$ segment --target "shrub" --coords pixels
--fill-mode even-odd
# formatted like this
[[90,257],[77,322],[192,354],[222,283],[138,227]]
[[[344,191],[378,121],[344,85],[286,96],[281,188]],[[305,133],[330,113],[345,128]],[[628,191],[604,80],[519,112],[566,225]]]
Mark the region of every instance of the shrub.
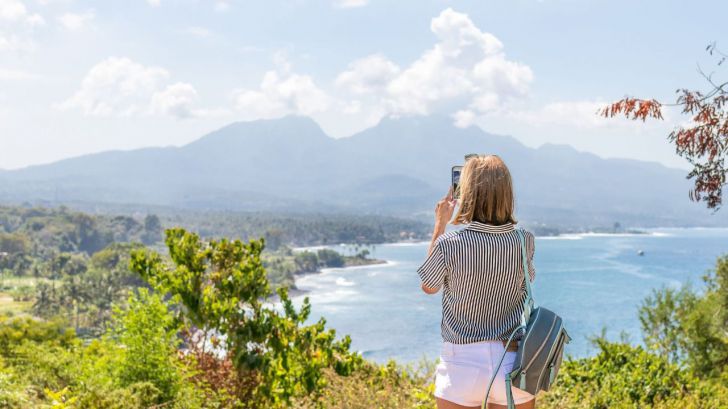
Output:
[[298,408],[306,409],[322,407],[329,408],[364,409],[372,408],[431,409],[436,405],[433,395],[434,389],[432,382],[434,367],[415,370],[398,365],[395,361],[391,361],[384,365],[369,362],[365,362],[358,370],[349,376],[344,377],[329,369],[324,370],[324,376],[327,383],[320,400],[315,400],[308,397],[297,399],[292,406]]
[[640,317],[646,342],[658,350],[674,362],[683,362],[699,376],[713,378],[719,377],[728,370],[728,337],[725,330],[728,325],[728,255],[718,259],[715,270],[704,277],[705,291],[701,294],[686,286],[679,290],[663,289],[655,291],[652,296],[644,301],[640,310]]
[[176,321],[159,295],[150,292],[145,288],[139,288],[136,295],[129,297],[127,310],[116,310],[115,322],[110,334],[119,345],[115,346],[118,356],[116,371],[121,386],[125,387],[147,382],[152,387],[145,387],[147,396],[154,396],[153,403],[167,402],[175,398],[181,381],[179,363],[176,357],[178,342],[177,336],[179,325]]
[[317,251],[317,255],[320,262],[324,267],[343,267],[345,264],[345,258],[341,254],[334,250],[328,249],[320,249]]
[[641,347],[620,343],[611,343],[603,339],[596,339],[596,343],[600,351],[596,356],[564,362],[554,389],[539,396],[539,408],[588,408],[592,409],[637,408],[709,408],[726,407],[728,403],[728,389],[717,383],[695,378],[687,371],[670,362],[666,357],[648,351]]
[[0,407],[10,409],[18,409],[30,407],[30,398],[26,392],[26,385],[22,383],[11,369],[5,367],[0,360]]
[[350,341],[348,337],[336,341],[334,330],[326,330],[323,318],[313,325],[304,325],[311,312],[307,298],[300,309],[295,309],[284,288],[278,290],[282,311],[265,306],[265,301],[271,294],[260,256],[264,242],[254,240],[245,245],[242,241],[212,240],[204,242],[196,235],[180,229],[167,230],[166,242],[173,265],[166,265],[159,254],[147,251],[137,251],[132,254],[131,268],[161,293],[170,295],[180,308],[180,317],[191,335],[200,330],[202,348],[208,345],[222,351],[234,368],[240,384],[247,385],[252,380],[252,390],[238,391],[239,397],[253,396],[242,405],[253,407],[280,407],[289,405],[292,398],[306,395],[319,396],[326,383],[322,370],[331,367],[339,374],[348,375],[361,363],[361,357],[349,352]]
[[0,316],[0,355],[7,356],[13,352],[14,348],[24,342],[41,343],[51,345],[67,347],[75,343],[76,339],[74,330],[66,327],[63,321],[56,319],[49,321],[43,321],[33,318],[25,316],[21,317],[6,317]]

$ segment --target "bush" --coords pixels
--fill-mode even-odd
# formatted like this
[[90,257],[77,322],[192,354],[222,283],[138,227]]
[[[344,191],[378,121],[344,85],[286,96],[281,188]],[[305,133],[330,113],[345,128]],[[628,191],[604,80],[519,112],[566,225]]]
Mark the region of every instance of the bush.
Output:
[[0,361],[0,407],[10,409],[18,409],[27,408],[31,406],[29,397],[26,392],[27,386],[19,381],[16,375],[11,369],[4,367],[2,361]]
[[[241,241],[213,240],[204,242],[196,235],[180,229],[167,230],[166,242],[174,265],[166,265],[157,253],[138,250],[132,254],[131,268],[162,294],[169,294],[179,306],[180,318],[190,334],[201,333],[202,339],[193,341],[204,349],[207,344],[220,351],[235,369],[238,385],[248,385],[248,390],[228,391],[248,400],[240,403],[247,407],[287,407],[293,398],[304,396],[318,397],[326,383],[322,370],[330,367],[341,375],[349,375],[361,362],[361,356],[349,352],[350,341],[348,337],[336,341],[334,330],[327,330],[323,319],[312,325],[304,325],[311,312],[307,298],[299,310],[294,307],[285,289],[278,290],[282,311],[265,306],[265,301],[271,294],[260,256],[263,249],[263,241],[251,241],[245,245]],[[215,368],[213,364],[204,368]]]
[[433,395],[434,389],[432,382],[434,367],[424,370],[414,370],[399,366],[393,360],[385,365],[380,365],[367,362],[355,372],[349,376],[343,377],[328,369],[323,372],[327,385],[323,391],[321,399],[316,401],[309,398],[298,399],[292,407],[307,409],[319,407],[330,408],[365,409],[373,408],[430,409],[436,405]]
[[181,380],[179,363],[176,357],[177,352],[179,324],[168,311],[167,306],[159,295],[151,293],[145,288],[140,288],[135,296],[131,296],[128,301],[128,307],[125,311],[117,310],[114,325],[110,335],[115,339],[117,353],[116,372],[121,386],[126,387],[147,383],[152,387],[145,387],[147,396],[154,396],[153,403],[162,403],[175,399]]
[[728,403],[728,389],[715,382],[697,379],[687,371],[670,362],[666,357],[648,351],[641,347],[620,343],[611,343],[603,339],[596,339],[596,343],[600,351],[597,356],[564,362],[554,389],[538,397],[540,408],[583,408],[598,409],[631,408],[711,408],[726,407]]
[[0,316],[0,355],[7,356],[14,352],[14,348],[23,343],[42,343],[48,345],[67,347],[75,344],[76,340],[75,333],[73,329],[67,327],[65,323],[58,319],[47,321],[43,321],[26,316],[22,317],[4,317]]
[[703,377],[718,378],[728,371],[728,337],[725,332],[728,325],[728,255],[718,259],[715,270],[704,276],[705,290],[701,295],[687,285],[678,291],[667,289],[657,290],[643,302],[640,312],[640,317],[646,342],[674,362],[682,362],[694,371],[696,375]]
[[320,249],[317,251],[317,255],[320,262],[324,267],[343,267],[345,264],[345,258],[341,254],[334,250],[328,249]]

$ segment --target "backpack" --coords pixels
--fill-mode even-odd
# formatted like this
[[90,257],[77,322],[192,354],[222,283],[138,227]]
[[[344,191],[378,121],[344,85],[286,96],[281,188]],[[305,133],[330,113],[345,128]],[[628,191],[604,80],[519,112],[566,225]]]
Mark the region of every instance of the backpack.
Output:
[[[516,229],[520,242],[523,262],[527,296],[525,301],[521,325],[512,332],[506,344],[506,349],[518,333],[524,333],[518,344],[518,350],[512,371],[506,375],[506,392],[509,409],[514,408],[511,384],[535,396],[541,390],[547,391],[555,380],[562,361],[565,345],[569,343],[571,339],[565,329],[562,318],[552,311],[544,307],[537,306],[533,300],[529,273],[524,234],[521,229]],[[497,374],[505,357],[505,351],[491,379],[482,407],[485,408],[490,390]]]

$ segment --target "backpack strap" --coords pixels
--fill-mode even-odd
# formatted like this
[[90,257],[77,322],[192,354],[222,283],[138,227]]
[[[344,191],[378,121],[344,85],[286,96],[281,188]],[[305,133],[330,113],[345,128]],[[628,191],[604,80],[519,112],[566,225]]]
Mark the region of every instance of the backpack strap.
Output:
[[[504,351],[497,365],[491,378],[484,398],[481,405],[481,409],[486,409],[487,403],[492,386],[496,377],[499,372],[505,357],[508,351],[508,347],[514,340],[515,335],[521,330],[526,330],[526,325],[522,325],[514,329],[508,339],[504,347]],[[509,406],[513,403],[511,388],[512,383],[511,379],[511,375],[509,372],[506,376],[506,390]]]

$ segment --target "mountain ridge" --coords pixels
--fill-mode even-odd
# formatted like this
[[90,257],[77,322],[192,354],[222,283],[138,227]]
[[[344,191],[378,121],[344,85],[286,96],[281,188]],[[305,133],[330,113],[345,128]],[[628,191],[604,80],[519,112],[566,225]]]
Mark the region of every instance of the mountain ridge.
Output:
[[185,208],[243,210],[279,209],[366,212],[401,215],[430,214],[433,203],[448,189],[450,166],[461,163],[464,153],[497,153],[507,162],[513,174],[520,214],[534,222],[602,225],[614,222],[650,225],[690,225],[707,220],[707,224],[728,225],[724,215],[707,219],[701,204],[689,203],[687,194],[690,184],[685,178],[686,171],[672,168],[656,162],[614,158],[605,159],[591,153],[579,151],[569,145],[545,144],[536,148],[527,147],[511,136],[489,134],[478,127],[456,128],[447,117],[410,117],[385,119],[375,126],[346,138],[331,138],[310,118],[291,116],[278,119],[231,123],[183,146],[154,147],[123,151],[108,151],[20,169],[0,172],[0,200],[61,203],[75,201],[169,205]]

